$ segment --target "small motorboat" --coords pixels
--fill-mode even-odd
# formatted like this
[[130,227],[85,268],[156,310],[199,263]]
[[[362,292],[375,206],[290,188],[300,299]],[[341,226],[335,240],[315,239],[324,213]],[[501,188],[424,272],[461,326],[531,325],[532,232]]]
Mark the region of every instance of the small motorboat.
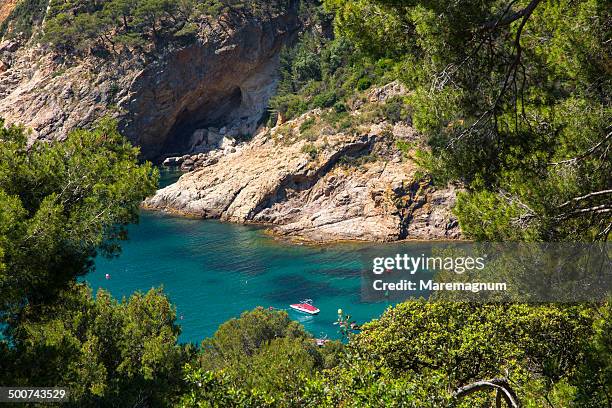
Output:
[[320,311],[319,309],[312,305],[312,299],[306,299],[298,303],[289,305],[292,309],[305,313],[312,315],[318,314]]

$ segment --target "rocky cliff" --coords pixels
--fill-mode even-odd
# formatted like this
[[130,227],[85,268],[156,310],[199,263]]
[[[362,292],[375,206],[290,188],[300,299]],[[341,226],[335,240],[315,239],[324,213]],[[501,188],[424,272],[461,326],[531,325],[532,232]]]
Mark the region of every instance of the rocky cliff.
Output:
[[14,9],[19,1],[20,0],[3,0],[0,4],[0,25],[7,18]]
[[[297,35],[300,25],[297,10],[291,8],[279,15],[248,20],[232,28],[211,26],[210,31],[200,33],[195,40],[170,45],[149,55],[123,52],[119,58],[102,59],[94,56],[71,58],[31,41],[8,40],[0,44],[0,117],[31,129],[31,138],[61,139],[75,128],[87,128],[99,118],[108,115],[115,117],[123,134],[140,147],[145,158],[162,159],[175,155],[191,154],[166,161],[191,171],[173,185],[160,191],[143,205],[149,208],[235,222],[273,224],[275,233],[315,241],[343,240],[454,239],[461,235],[451,210],[456,195],[453,187],[437,190],[408,157],[405,150],[421,145],[420,139],[410,126],[409,118],[390,119],[383,111],[393,98],[405,96],[406,90],[396,83],[361,94],[352,101],[348,109],[315,110],[271,129],[258,129],[260,120],[276,87],[280,49]],[[240,142],[255,135],[249,142]]]
[[372,114],[400,86],[393,84],[385,88],[372,91],[360,107],[348,113],[316,110],[275,128],[261,130],[252,141],[210,158],[198,156],[200,168],[183,176],[178,182],[162,190],[144,203],[147,208],[236,222],[273,224],[275,233],[313,241],[350,240],[390,241],[407,238],[420,239],[452,239],[461,236],[457,223],[451,212],[456,190],[452,187],[435,190],[427,177],[419,174],[418,168],[397,145],[420,144],[419,137],[404,119],[393,124]]
[[101,116],[110,115],[118,119],[121,131],[134,143],[140,145],[145,158],[155,159],[171,153],[178,153],[188,150],[193,143],[193,133],[196,129],[212,127],[232,129],[234,133],[252,133],[267,106],[268,98],[274,93],[279,51],[299,29],[297,10],[290,9],[285,13],[265,20],[257,19],[246,21],[230,30],[218,28],[218,32],[201,33],[195,40],[181,45],[174,45],[156,53],[154,59],[138,53],[117,59],[101,59],[92,56],[75,60],[33,43],[23,44],[13,40],[0,43],[0,117],[4,117],[8,123],[21,123],[32,130],[32,138],[60,139],[76,127],[87,127]]

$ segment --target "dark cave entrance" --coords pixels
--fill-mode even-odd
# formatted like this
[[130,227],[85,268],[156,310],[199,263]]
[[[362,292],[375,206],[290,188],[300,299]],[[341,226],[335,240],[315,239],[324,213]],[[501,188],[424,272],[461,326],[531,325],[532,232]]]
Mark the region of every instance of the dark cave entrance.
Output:
[[242,92],[240,88],[236,86],[229,94],[226,92],[220,92],[216,95],[209,94],[200,98],[193,107],[189,106],[184,109],[178,116],[173,126],[166,137],[160,156],[165,157],[185,154],[189,152],[190,146],[190,139],[195,130],[213,127],[222,127],[232,120],[242,103]]

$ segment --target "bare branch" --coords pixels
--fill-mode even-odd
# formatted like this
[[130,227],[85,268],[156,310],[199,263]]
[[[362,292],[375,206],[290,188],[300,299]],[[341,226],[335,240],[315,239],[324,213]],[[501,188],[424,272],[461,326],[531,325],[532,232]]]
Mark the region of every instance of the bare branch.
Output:
[[[511,84],[516,87],[514,102],[515,110],[518,114],[517,103],[518,99],[516,82],[518,70],[522,65],[521,59],[522,55],[521,38],[525,25],[540,2],[542,0],[532,0],[527,7],[518,12],[504,18],[504,16],[516,1],[511,1],[501,16],[489,27],[485,23],[484,28],[494,29],[500,26],[509,24],[522,18],[514,39],[514,49],[517,51],[512,62],[511,62],[500,90],[495,100],[490,108],[482,114],[477,121],[448,143],[447,148],[452,148],[455,142],[461,139],[476,129],[483,120],[492,117],[495,122],[496,133],[498,133],[497,124],[497,110],[503,97]],[[444,85],[455,70],[473,56],[470,55],[456,67],[448,66],[440,75],[440,81],[437,77],[432,86],[437,86],[436,81]],[[477,46],[476,53],[484,42],[484,41]],[[524,88],[524,77],[521,89],[521,93]],[[524,103],[523,106],[523,116],[525,119],[524,112]],[[450,68],[451,72],[447,72]]]
[[608,190],[605,190],[594,192],[578,197],[576,197],[560,205],[558,208],[562,208],[567,206],[573,203],[588,199],[588,198],[595,197],[608,194],[612,194],[612,189]]
[[487,110],[471,125],[460,133],[458,136],[452,138],[447,145],[446,148],[452,148],[456,142],[461,140],[467,135],[471,134],[473,130],[477,129],[481,124],[485,124],[487,119],[491,116],[492,110]]
[[597,235],[596,240],[607,241],[608,239],[609,234],[612,232],[612,222],[608,224],[608,226]]
[[515,41],[515,45],[516,53],[514,61],[509,68],[501,90],[493,106],[493,110],[496,109],[510,82],[510,77],[516,78],[517,69],[521,63],[522,49],[520,41],[523,30],[531,15],[541,0],[532,0],[532,2],[524,9],[520,12],[512,16],[519,16],[510,22],[515,21],[519,18],[522,18],[521,22],[517,30]]
[[574,215],[586,213],[590,213],[601,214],[605,213],[612,212],[612,207],[609,206],[605,204],[602,204],[597,206],[575,210],[574,212],[570,213],[570,215]]
[[501,393],[501,396],[510,408],[519,408],[520,404],[517,396],[510,386],[508,380],[501,378],[499,379],[480,381],[461,387],[455,391],[452,398],[458,399],[479,391],[490,390],[495,390],[499,393],[497,399]]
[[601,204],[593,207],[583,208],[577,209],[571,212],[561,214],[555,218],[560,220],[569,218],[583,214],[588,214],[586,213],[595,214],[604,214],[612,212],[612,204]]
[[589,156],[595,152],[607,141],[612,137],[612,132],[609,132],[601,141],[582,154],[576,157],[558,162],[549,163],[549,165],[554,166],[564,164],[568,164],[577,162]]

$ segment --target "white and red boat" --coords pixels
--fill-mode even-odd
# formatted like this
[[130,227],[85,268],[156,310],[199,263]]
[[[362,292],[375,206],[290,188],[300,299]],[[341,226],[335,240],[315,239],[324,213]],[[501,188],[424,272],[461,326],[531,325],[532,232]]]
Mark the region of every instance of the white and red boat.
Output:
[[321,311],[319,309],[312,305],[312,299],[306,299],[298,303],[289,305],[292,309],[305,313],[313,315],[317,314]]

